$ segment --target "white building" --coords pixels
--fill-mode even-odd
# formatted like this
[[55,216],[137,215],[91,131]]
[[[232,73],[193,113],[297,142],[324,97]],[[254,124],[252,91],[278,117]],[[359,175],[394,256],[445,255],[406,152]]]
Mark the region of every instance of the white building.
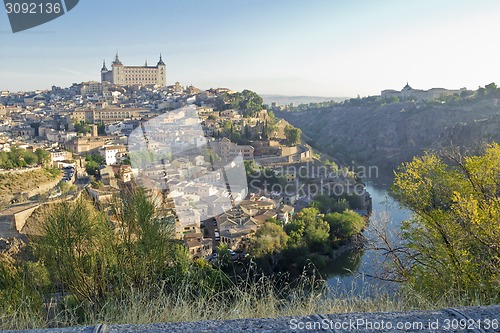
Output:
[[102,157],[104,157],[106,165],[112,165],[121,162],[122,158],[126,156],[126,151],[127,153],[126,147],[122,145],[117,145],[113,146],[105,146],[99,149],[99,153],[100,153]]
[[460,95],[467,88],[463,88],[459,90],[452,90],[441,88],[434,88],[427,90],[414,89],[407,83],[405,87],[400,91],[388,89],[389,90],[383,90],[381,93],[382,98],[390,98],[395,97],[405,100],[409,99],[414,98],[418,100],[430,100],[437,99],[448,96],[456,95]]

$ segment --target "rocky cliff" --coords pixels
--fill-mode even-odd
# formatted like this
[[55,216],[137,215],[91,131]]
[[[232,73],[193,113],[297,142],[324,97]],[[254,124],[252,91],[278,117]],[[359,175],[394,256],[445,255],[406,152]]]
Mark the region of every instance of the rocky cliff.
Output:
[[422,154],[427,150],[433,150],[452,145],[456,146],[475,147],[485,142],[500,141],[500,103],[492,95],[483,97],[446,103],[434,102],[411,102],[386,104],[374,103],[356,106],[349,103],[327,107],[307,107],[298,112],[277,112],[276,115],[285,119],[293,125],[302,129],[305,141],[317,149],[334,157],[344,164],[375,165],[389,171],[398,166],[401,162],[410,160],[413,156]]

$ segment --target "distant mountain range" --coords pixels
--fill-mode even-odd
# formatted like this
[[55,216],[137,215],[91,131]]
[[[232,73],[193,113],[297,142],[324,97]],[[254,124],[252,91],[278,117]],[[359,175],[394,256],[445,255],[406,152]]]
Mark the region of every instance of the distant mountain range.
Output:
[[272,102],[276,102],[281,105],[288,105],[292,102],[296,107],[296,105],[313,103],[318,103],[328,101],[332,101],[340,102],[350,98],[351,97],[332,97],[310,96],[293,96],[277,95],[259,94],[263,99],[265,104],[271,105]]

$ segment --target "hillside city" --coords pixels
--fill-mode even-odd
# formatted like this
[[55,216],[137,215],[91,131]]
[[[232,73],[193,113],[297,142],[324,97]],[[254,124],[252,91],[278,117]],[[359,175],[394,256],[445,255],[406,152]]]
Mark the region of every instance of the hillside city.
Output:
[[[294,105],[281,106],[275,103],[265,108],[261,97],[250,91],[236,92],[226,88],[200,89],[179,84],[161,85],[165,78],[165,64],[161,57],[157,66],[124,67],[117,55],[110,72],[103,63],[102,82],[95,81],[76,83],[67,88],[53,86],[50,90],[23,92],[0,91],[0,169],[2,199],[0,217],[0,237],[5,248],[12,238],[23,240],[28,236],[41,234],[40,214],[45,206],[62,201],[73,201],[85,193],[99,206],[110,206],[123,190],[137,186],[147,187],[148,195],[164,207],[164,215],[175,219],[175,237],[182,241],[193,258],[215,259],[219,244],[225,244],[237,260],[247,255],[250,240],[267,221],[277,221],[284,227],[295,213],[309,206],[316,195],[338,187],[343,192],[353,191],[359,182],[351,171],[340,172],[336,164],[322,164],[309,146],[300,142],[301,132],[283,120],[275,117],[273,111],[288,109]],[[239,180],[228,184],[223,167],[241,157]],[[360,188],[359,202],[352,207],[362,216],[368,215],[371,197]],[[140,143],[143,130],[147,130],[147,141]],[[118,224],[110,211],[110,220]],[[249,181],[235,185],[242,178]],[[161,81],[155,76],[161,70]],[[115,74],[121,69],[121,78]],[[223,168],[214,169],[216,163]]]
[[189,1],[5,0],[0,22],[0,332],[70,332],[500,332],[500,76],[494,32],[500,30],[500,1],[292,1]]
[[[498,132],[500,89],[492,82],[475,90],[434,88],[423,90],[406,85],[400,90],[384,89],[380,95],[302,104],[269,102],[251,90],[236,91],[220,87],[203,90],[192,85],[168,84],[166,66],[161,54],[156,65],[124,66],[117,53],[110,69],[103,60],[100,82],[90,81],[44,90],[21,92],[0,91],[0,301],[0,308],[6,313],[0,327],[19,328],[75,326],[99,322],[128,323],[263,317],[274,311],[274,315],[344,312],[347,301],[355,309],[395,311],[477,304],[497,304],[498,268],[498,170],[500,151]],[[393,177],[384,181],[384,169]],[[440,296],[447,289],[450,296]]]

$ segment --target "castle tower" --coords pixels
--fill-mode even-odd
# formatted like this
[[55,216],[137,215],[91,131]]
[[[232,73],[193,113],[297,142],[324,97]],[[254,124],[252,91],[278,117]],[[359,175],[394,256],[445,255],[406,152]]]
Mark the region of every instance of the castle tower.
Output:
[[162,59],[162,56],[160,52],[160,57],[158,62],[157,65],[158,70],[157,77],[157,84],[160,86],[166,86],[166,66]]
[[117,51],[115,58],[115,59],[112,64],[113,80],[112,82],[117,85],[123,85],[124,83],[123,74],[124,76],[123,69],[123,65],[119,59],[119,56]]
[[101,69],[101,83],[107,80],[106,75],[109,71],[106,66],[105,61],[104,59],[103,61],[103,67]]

